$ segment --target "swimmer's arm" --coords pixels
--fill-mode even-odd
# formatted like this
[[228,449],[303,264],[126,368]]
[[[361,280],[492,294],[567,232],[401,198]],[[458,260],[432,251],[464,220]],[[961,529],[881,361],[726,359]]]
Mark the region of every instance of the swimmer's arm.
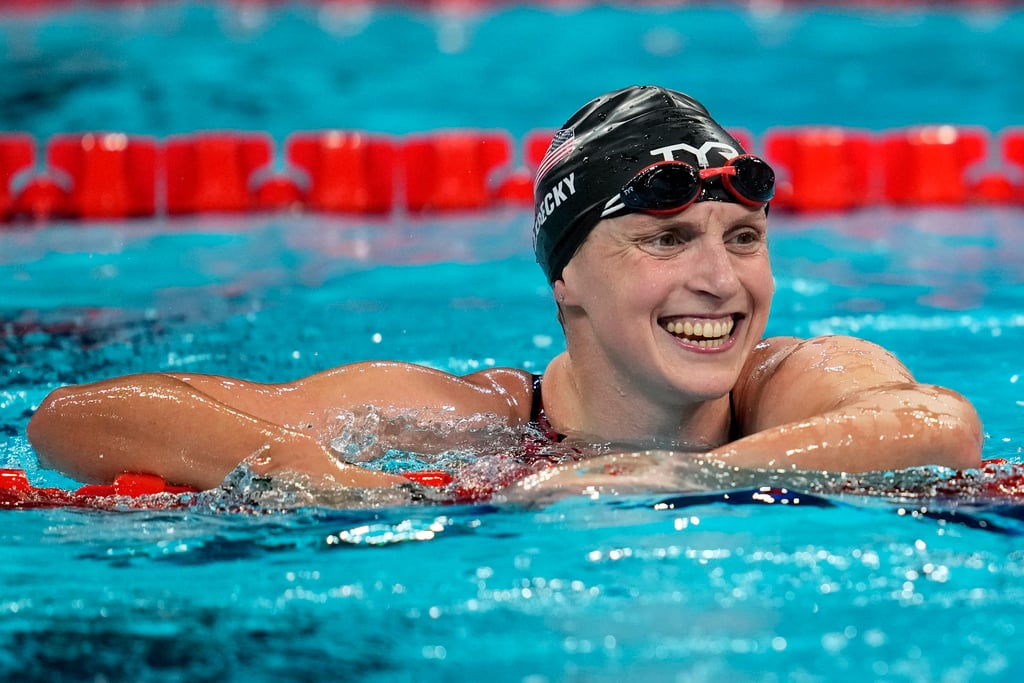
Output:
[[[171,375],[147,374],[58,389],[49,395],[29,422],[28,437],[43,466],[56,469],[83,482],[109,482],[122,472],[145,472],[159,475],[171,483],[206,489],[217,486],[241,461],[252,456],[252,468],[262,475],[292,469],[315,476],[328,477],[338,484],[363,487],[387,486],[402,480],[338,462],[320,443],[303,432],[257,417],[242,408],[249,402],[259,406],[271,390],[240,382],[231,398],[235,405],[228,404]],[[203,383],[215,384],[211,377]]]
[[532,395],[532,376],[524,371],[506,368],[492,368],[461,376],[414,364],[389,361],[373,361],[344,365],[281,385],[256,385],[233,379],[211,376],[181,376],[182,380],[225,402],[235,402],[239,387],[246,387],[247,413],[314,435],[323,443],[329,443],[338,431],[338,418],[345,412],[360,418],[370,409],[376,428],[374,448],[382,453],[390,448],[428,453],[472,445],[478,436],[489,443],[494,439],[490,429],[497,425],[517,426],[529,420]]
[[[486,413],[514,423],[528,419],[532,394],[532,376],[524,371],[506,368],[493,368],[461,376],[411,363],[388,361],[367,361],[340,366],[284,384],[267,386],[272,388],[259,405],[251,404],[255,414],[273,413],[287,422],[321,424],[340,409],[371,405],[387,412],[405,412],[435,410],[441,413],[465,417]],[[232,384],[219,388],[205,382],[202,389],[216,396],[229,397],[238,380],[231,380]],[[196,380],[185,377],[185,381],[195,384]]]
[[737,465],[856,472],[897,469],[927,465],[940,465],[960,469],[979,467],[983,433],[976,410],[964,397],[948,389],[916,383],[910,372],[891,354],[874,344],[850,337],[834,336],[805,340],[779,338],[766,341],[756,351],[736,392],[738,420],[746,436],[710,453]]
[[[261,473],[289,470],[334,477],[341,484],[363,486],[388,485],[402,480],[340,463],[326,447],[331,435],[331,421],[339,412],[366,405],[379,406],[383,414],[433,407],[453,417],[490,413],[515,425],[528,419],[531,390],[527,372],[492,368],[463,378],[412,364],[381,362],[347,365],[284,384],[262,384],[220,376],[153,373],[58,389],[48,396],[29,423],[28,436],[43,465],[53,467],[79,480],[107,482],[124,471],[155,473],[171,482],[207,488],[215,486],[246,457],[261,455],[255,463]],[[429,432],[409,432],[391,447],[412,449],[439,444],[419,442],[437,438]]]

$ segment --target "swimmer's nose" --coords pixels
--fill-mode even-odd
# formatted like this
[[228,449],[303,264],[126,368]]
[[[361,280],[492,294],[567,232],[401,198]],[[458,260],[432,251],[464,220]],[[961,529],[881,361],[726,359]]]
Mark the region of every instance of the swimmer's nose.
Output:
[[721,299],[727,299],[737,294],[741,288],[741,283],[735,268],[732,256],[724,244],[716,240],[702,240],[699,246],[700,252],[694,263],[690,264],[692,269],[688,277],[688,287],[694,291]]

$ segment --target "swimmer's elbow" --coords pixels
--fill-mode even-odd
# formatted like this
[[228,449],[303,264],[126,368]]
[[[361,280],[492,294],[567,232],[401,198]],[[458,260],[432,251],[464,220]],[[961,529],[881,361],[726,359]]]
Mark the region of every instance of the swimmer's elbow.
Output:
[[41,465],[48,468],[59,468],[64,458],[60,457],[66,453],[66,440],[62,438],[66,406],[78,393],[75,387],[67,386],[53,390],[41,403],[31,418],[26,429],[26,436]]
[[946,456],[944,465],[956,469],[968,469],[980,467],[981,456],[984,439],[983,425],[975,407],[964,397],[954,392],[948,392],[949,405],[943,425],[944,429],[943,450]]

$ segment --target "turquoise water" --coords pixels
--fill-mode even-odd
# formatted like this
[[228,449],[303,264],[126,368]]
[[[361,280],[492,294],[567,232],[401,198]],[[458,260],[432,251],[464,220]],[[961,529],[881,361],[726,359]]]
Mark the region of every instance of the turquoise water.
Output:
[[[0,513],[0,679],[27,681],[447,681],[759,680],[764,681],[1014,681],[1024,662],[1017,631],[1024,631],[1024,515],[1018,503],[955,484],[950,473],[926,469],[863,477],[721,471],[694,466],[671,471],[671,493],[569,498],[560,501],[344,510],[290,489],[256,490],[243,477],[176,510],[8,510]],[[455,125],[495,126],[517,131],[560,122],[581,99],[622,81],[687,79],[750,130],[814,120],[881,128],[936,119],[1002,128],[1020,119],[1021,15],[904,12],[887,16],[820,11],[753,16],[737,11],[508,10],[466,23],[468,44],[434,15],[375,13],[352,36],[326,35],[311,10],[289,5],[264,25],[244,15],[174,3],[154,12],[70,13],[38,25],[26,20],[0,22],[6,61],[0,72],[3,125],[37,134],[109,124],[158,135],[218,126],[284,131],[352,123],[395,132]],[[549,290],[529,251],[529,216],[519,210],[468,215],[374,220],[320,216],[200,217],[121,222],[61,223],[0,229],[0,466],[26,469],[35,484],[73,488],[76,483],[40,468],[23,435],[28,416],[50,388],[145,369],[216,372],[275,382],[366,358],[399,358],[459,372],[497,364],[540,369],[562,345]],[[985,457],[1021,461],[1024,252],[1021,209],[870,210],[842,215],[772,215],[771,251],[778,287],[769,334],[853,333],[891,347],[922,380],[955,387],[976,403],[986,426]],[[957,47],[928,53],[959,61],[922,76],[916,62],[895,57],[935,43]],[[723,85],[721,60],[752,65]],[[794,491],[753,498],[760,485]],[[384,76],[396,100],[378,96]]]
[[4,68],[0,73],[0,129],[32,131],[42,137],[58,132],[110,128],[161,136],[214,128],[267,130],[280,138],[293,131],[340,127],[399,133],[462,126],[507,129],[518,135],[534,127],[556,127],[579,105],[600,93],[632,83],[659,83],[693,94],[728,125],[759,132],[776,125],[830,124],[876,129],[927,123],[973,124],[996,130],[1020,124],[1024,87],[1017,76],[1024,67],[1024,13],[1013,8],[864,10],[837,7],[739,12],[735,6],[640,10],[606,7],[548,9],[514,6],[468,16],[406,12],[395,9],[329,11],[314,3],[283,3],[272,13],[230,2],[194,3],[169,2],[142,9],[64,12],[41,20],[24,19],[0,21]]
[[[244,482],[194,499],[184,509],[112,512],[44,510],[3,513],[4,562],[0,563],[0,673],[28,680],[453,680],[539,681],[686,680],[1014,680],[1023,661],[1018,645],[1024,557],[1022,506],[966,489],[950,497],[951,474],[927,469],[849,479],[837,476],[706,471],[697,466],[673,474],[679,493],[571,498],[552,503],[340,510],[290,489],[256,492]],[[514,212],[432,222],[379,224],[287,218],[157,224],[52,225],[41,230],[0,233],[3,281],[12,283],[5,305],[2,465],[25,468],[37,485],[75,486],[57,474],[39,470],[23,436],[27,416],[48,389],[65,382],[151,369],[214,371],[276,381],[363,357],[404,358],[459,372],[493,364],[540,368],[561,343],[548,289],[528,252],[529,215]],[[771,331],[807,334],[851,331],[892,347],[922,379],[958,387],[977,403],[987,426],[986,456],[1021,460],[1019,358],[1022,336],[1019,211],[876,212],[844,216],[775,219],[771,246],[779,284]],[[754,501],[749,492],[763,485],[799,492],[776,505]]]

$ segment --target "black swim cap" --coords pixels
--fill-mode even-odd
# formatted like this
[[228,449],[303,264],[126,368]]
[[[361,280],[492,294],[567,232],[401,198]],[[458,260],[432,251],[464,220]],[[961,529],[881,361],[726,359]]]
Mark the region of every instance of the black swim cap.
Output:
[[[572,116],[556,134],[538,169],[534,188],[535,202],[534,240],[537,260],[551,283],[559,279],[565,266],[599,220],[602,208],[637,172],[661,160],[685,161],[699,168],[722,166],[731,158],[745,153],[740,143],[720,126],[700,103],[685,94],[655,86],[633,86],[595,98]],[[735,201],[719,182],[706,183],[700,200]]]

